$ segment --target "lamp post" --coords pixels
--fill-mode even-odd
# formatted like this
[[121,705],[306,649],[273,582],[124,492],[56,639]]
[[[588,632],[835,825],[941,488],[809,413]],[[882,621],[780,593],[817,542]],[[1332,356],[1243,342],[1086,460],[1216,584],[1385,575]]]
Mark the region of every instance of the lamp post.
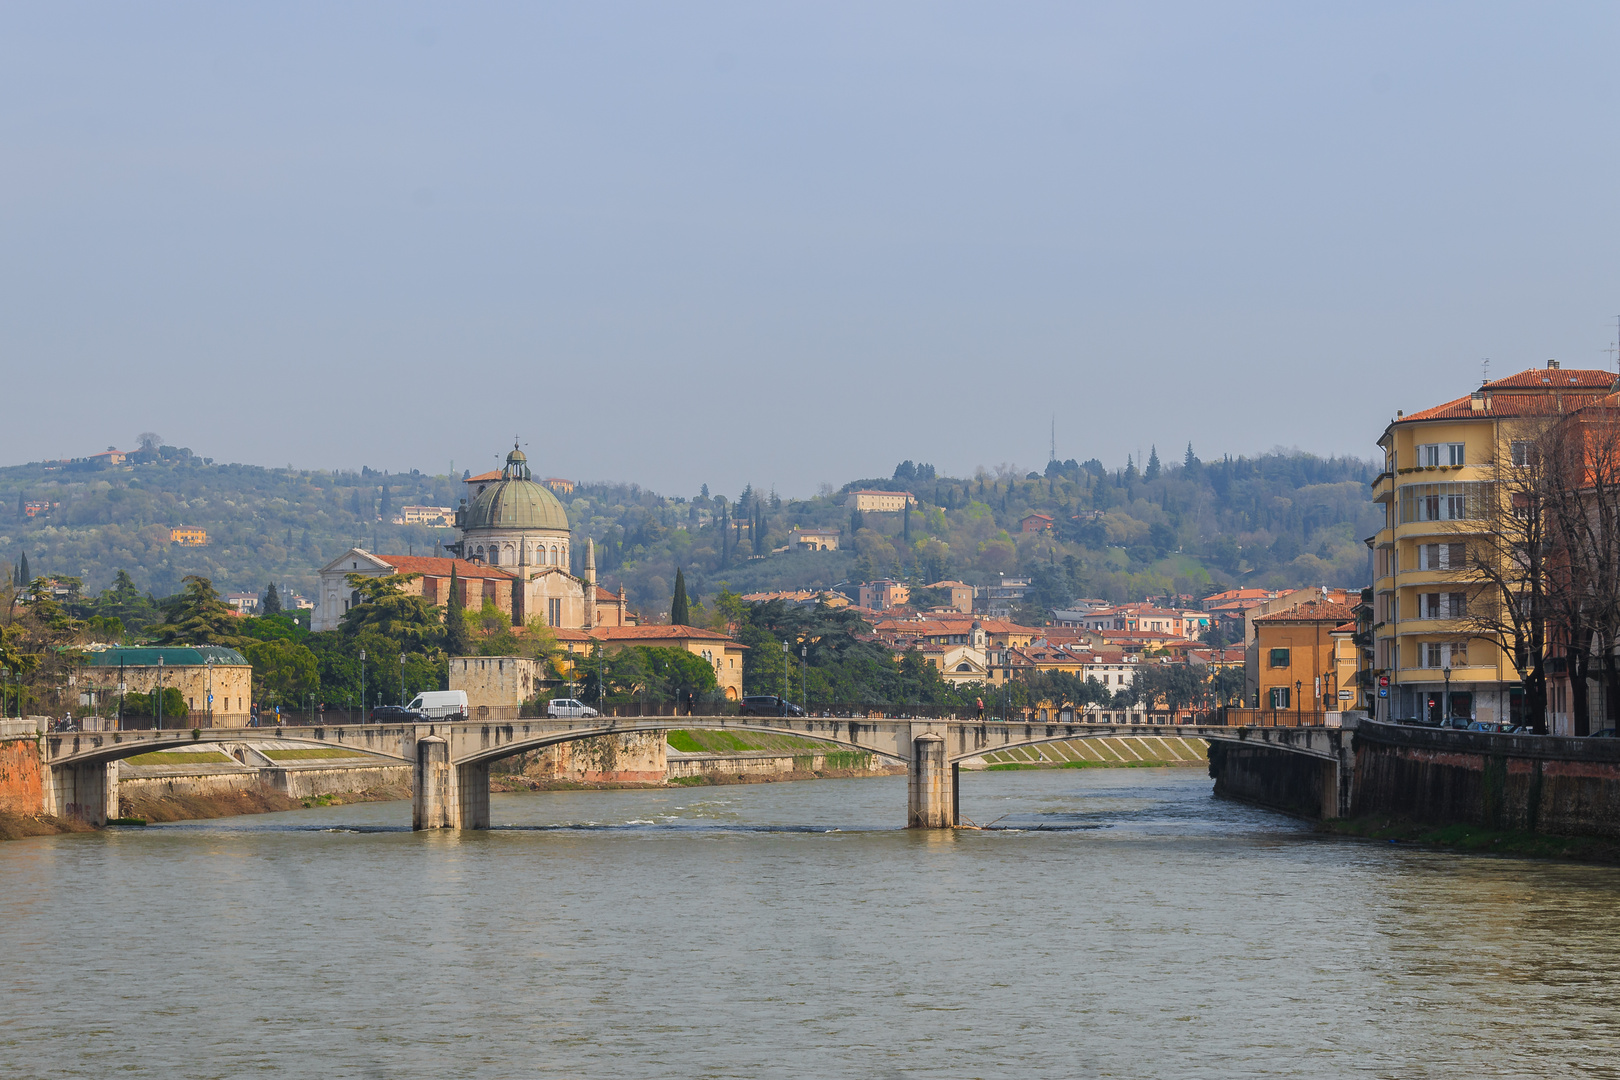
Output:
[[786,703],[787,677],[788,658],[789,648],[789,642],[784,640],[782,644],[782,649],[784,656],[784,663],[782,675],[782,700]]
[[214,698],[212,691],[212,667],[215,660],[211,657],[205,660],[205,668],[207,672],[207,686],[206,711],[209,729],[213,728],[212,719],[212,706]]
[[364,723],[366,719],[366,703],[365,667],[366,655],[365,650],[361,649],[359,653],[359,658],[361,662],[360,695],[360,699],[361,713],[360,722]]
[[404,668],[407,654],[401,652],[400,657],[400,684],[401,688],[400,695],[400,704],[402,707],[406,704],[405,689],[405,673]]
[[1444,691],[1442,705],[1442,716],[1441,721],[1442,725],[1449,724],[1451,717],[1450,713],[1449,684],[1452,673],[1452,669],[1449,664],[1442,669],[1444,681]]
[[808,715],[807,690],[807,667],[808,645],[806,641],[801,648],[801,705]]
[[158,657],[157,694],[158,699],[157,704],[155,724],[157,730],[162,730],[163,708],[163,667],[164,661],[161,653]]
[[1302,702],[1302,681],[1296,680],[1295,686],[1296,722],[1296,727],[1301,726],[1302,714],[1301,716]]

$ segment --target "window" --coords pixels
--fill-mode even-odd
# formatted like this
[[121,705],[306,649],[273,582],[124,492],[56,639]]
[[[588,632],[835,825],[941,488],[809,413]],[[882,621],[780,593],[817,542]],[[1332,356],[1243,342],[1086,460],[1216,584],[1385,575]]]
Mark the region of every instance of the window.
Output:
[[1485,518],[1487,485],[1482,483],[1452,483],[1404,485],[1400,489],[1401,523],[1426,521],[1477,520]]
[[1417,466],[1421,468],[1426,467],[1437,467],[1440,463],[1440,444],[1424,444],[1416,446],[1417,456]]
[[1511,459],[1512,465],[1519,467],[1527,466],[1530,462],[1531,454],[1531,443],[1526,440],[1514,440],[1511,444]]
[[1427,593],[1419,595],[1419,618],[1430,619],[1459,619],[1466,616],[1466,594],[1457,592],[1451,593]]
[[1270,667],[1275,668],[1287,668],[1290,663],[1290,650],[1286,648],[1272,648],[1269,653],[1269,659]]
[[1460,466],[1464,464],[1464,443],[1451,443],[1445,445],[1445,456],[1449,465],[1454,466]]
[[1453,668],[1467,666],[1468,662],[1467,641],[1458,642],[1428,642],[1420,645],[1420,657],[1423,667],[1434,669],[1449,667]]
[[1272,687],[1269,692],[1269,699],[1270,707],[1274,709],[1285,709],[1291,707],[1291,690],[1287,687]]
[[1466,545],[1459,543],[1451,544],[1427,544],[1419,546],[1419,570],[1458,570],[1466,568]]

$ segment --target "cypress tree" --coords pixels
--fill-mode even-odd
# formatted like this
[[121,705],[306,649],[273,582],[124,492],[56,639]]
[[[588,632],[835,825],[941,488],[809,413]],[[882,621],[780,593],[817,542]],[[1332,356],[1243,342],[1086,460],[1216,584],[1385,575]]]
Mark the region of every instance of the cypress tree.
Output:
[[465,605],[464,588],[458,577],[453,565],[445,614],[445,649],[448,656],[465,656],[471,652],[471,645],[463,612]]
[[1159,477],[1161,469],[1161,464],[1157,456],[1155,445],[1150,448],[1150,456],[1144,474],[1144,479],[1149,482],[1156,481]]
[[908,547],[911,542],[911,511],[909,503],[902,509],[903,519],[903,538]]
[[272,580],[261,604],[261,614],[267,616],[281,614],[283,610],[276,584]]
[[17,586],[20,588],[26,588],[31,581],[31,574],[26,552],[22,551],[17,572]]
[[24,520],[26,517],[26,502],[24,493],[19,490],[17,505],[17,516],[18,520]]
[[672,625],[689,625],[689,605],[683,571],[678,568],[670,614],[670,621]]
[[387,481],[385,472],[385,477],[381,487],[381,498],[379,512],[380,516],[386,521],[391,515],[391,503],[389,487]]

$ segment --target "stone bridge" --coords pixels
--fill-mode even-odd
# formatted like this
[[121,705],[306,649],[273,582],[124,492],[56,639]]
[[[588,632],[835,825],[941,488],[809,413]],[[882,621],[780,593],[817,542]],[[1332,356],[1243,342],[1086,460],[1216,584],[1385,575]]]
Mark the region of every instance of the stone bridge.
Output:
[[489,828],[489,771],[492,761],[579,739],[681,728],[776,733],[820,740],[904,763],[908,768],[908,828],[949,828],[957,825],[960,762],[993,751],[1081,738],[1185,736],[1288,755],[1296,767],[1319,772],[1322,817],[1337,817],[1346,812],[1353,762],[1348,728],[1290,728],[890,719],[695,717],[557,719],[535,718],[499,723],[467,722],[51,733],[40,736],[44,781],[44,812],[102,824],[116,813],[117,761],[156,750],[213,744],[284,740],[355,751],[408,764],[413,768],[413,828]]

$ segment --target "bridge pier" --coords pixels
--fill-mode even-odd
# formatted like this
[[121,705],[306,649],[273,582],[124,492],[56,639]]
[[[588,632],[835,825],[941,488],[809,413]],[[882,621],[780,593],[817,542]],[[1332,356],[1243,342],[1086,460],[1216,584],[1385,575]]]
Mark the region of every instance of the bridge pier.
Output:
[[78,765],[52,765],[44,778],[42,811],[52,816],[77,819],[96,826],[105,825],[108,819],[118,817],[118,762],[113,761]]
[[946,763],[946,742],[940,735],[929,732],[912,738],[908,788],[908,828],[942,829],[955,827],[956,822],[956,783],[958,771],[955,765]]
[[487,829],[490,824],[489,797],[489,765],[485,762],[458,764],[451,762],[449,744],[443,739],[433,735],[417,741],[413,791],[413,829]]

